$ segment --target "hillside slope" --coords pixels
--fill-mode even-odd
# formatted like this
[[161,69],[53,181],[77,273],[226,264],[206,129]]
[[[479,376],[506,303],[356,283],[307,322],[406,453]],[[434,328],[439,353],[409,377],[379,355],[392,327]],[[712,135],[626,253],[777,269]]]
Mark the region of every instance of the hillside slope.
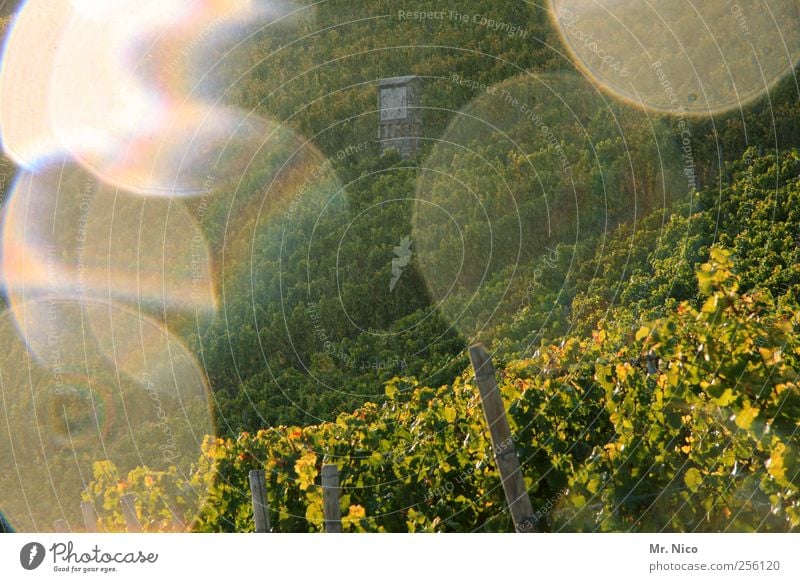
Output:
[[[642,229],[636,248],[694,225],[720,224],[715,234],[699,227],[689,255],[682,245],[656,246],[657,252],[627,253],[606,263],[593,283],[575,295],[597,315],[598,326],[589,333],[577,328],[556,344],[543,342],[534,356],[506,361],[499,380],[540,530],[555,531],[796,531],[800,525],[800,448],[798,444],[800,335],[796,269],[800,152],[792,151],[781,157],[747,158],[733,170],[737,178],[721,200],[702,202],[709,192],[700,192],[690,220],[676,213],[663,228]],[[266,468],[273,524],[280,531],[318,531],[322,524],[321,492],[316,480],[322,461],[338,464],[342,475],[344,528],[353,531],[506,531],[510,528],[474,382],[468,369],[451,384],[429,388],[412,379],[395,378],[385,386],[385,399],[317,426],[272,428],[230,439],[209,439],[191,482],[182,483],[167,474],[140,469],[121,479],[110,466],[97,465],[90,495],[99,506],[114,507],[120,491],[136,492],[151,528],[159,529],[169,514],[165,504],[186,487],[209,488],[208,507],[197,516],[194,527],[200,531],[238,531],[252,528],[246,482],[249,468]],[[642,276],[630,278],[629,289],[650,281],[653,290],[643,296],[619,290],[626,299],[607,307],[601,294],[619,280],[619,268]],[[630,233],[623,227],[608,243],[609,248],[630,248]],[[111,510],[103,515],[108,528],[121,527],[121,515]],[[695,270],[694,255],[707,260]],[[602,262],[608,252],[599,252],[594,260]],[[747,211],[748,221],[734,219]]]

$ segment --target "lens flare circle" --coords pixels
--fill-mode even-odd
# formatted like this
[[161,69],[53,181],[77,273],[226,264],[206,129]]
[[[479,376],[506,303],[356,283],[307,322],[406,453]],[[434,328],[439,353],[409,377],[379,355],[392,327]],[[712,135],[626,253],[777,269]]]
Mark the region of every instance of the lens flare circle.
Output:
[[35,173],[21,172],[12,187],[4,209],[0,267],[6,291],[13,304],[50,293],[77,298],[98,297],[129,300],[164,309],[174,309],[206,314],[213,312],[216,304],[209,248],[197,219],[180,201],[118,194],[74,165],[63,163]]
[[[475,338],[495,327],[491,322],[516,321],[546,281],[560,276],[562,286],[573,273],[572,256],[579,241],[600,237],[619,224],[642,217],[691,190],[694,166],[688,166],[666,125],[648,117],[643,111],[608,102],[599,91],[579,75],[522,75],[480,91],[474,100],[457,114],[424,163],[416,185],[416,200],[412,222],[415,256],[431,296],[448,320],[466,337]],[[550,309],[559,308],[553,298]]]
[[[251,2],[227,0],[195,4],[174,0],[126,0],[114,3],[114,10],[94,10],[97,2],[64,0],[30,0],[20,9],[5,46],[0,82],[0,125],[4,150],[21,166],[33,171],[54,158],[67,153],[108,184],[134,193],[156,196],[196,196],[206,193],[207,174],[237,176],[259,142],[261,127],[239,111],[206,101],[194,92],[201,90],[191,66],[193,53],[220,41],[228,24],[271,16],[279,10],[256,9]],[[155,68],[163,78],[153,79],[147,74]]]
[[[10,311],[0,317],[0,335],[5,349],[0,361],[0,414],[9,437],[0,440],[0,458],[7,469],[1,476],[4,510],[21,531],[50,531],[54,520],[64,518],[78,528],[82,495],[90,481],[99,478],[98,469],[113,470],[116,481],[125,482],[135,467],[145,467],[147,471],[173,471],[188,480],[192,467],[199,459],[203,437],[214,432],[207,382],[194,357],[171,332],[154,320],[131,309],[112,303],[52,299],[48,302],[29,302],[26,312],[56,310],[60,312],[47,360],[33,359]],[[188,487],[177,496],[171,492],[157,492],[153,502],[178,511],[184,528],[189,526],[204,504],[205,489]],[[69,342],[80,346],[81,361],[62,358],[59,350]]]
[[550,0],[550,10],[552,19],[574,60],[602,87],[622,98],[660,112],[712,115],[740,108],[766,94],[773,85],[792,72],[800,57],[800,6],[796,0],[758,0],[751,2],[663,0],[652,2],[625,0]]

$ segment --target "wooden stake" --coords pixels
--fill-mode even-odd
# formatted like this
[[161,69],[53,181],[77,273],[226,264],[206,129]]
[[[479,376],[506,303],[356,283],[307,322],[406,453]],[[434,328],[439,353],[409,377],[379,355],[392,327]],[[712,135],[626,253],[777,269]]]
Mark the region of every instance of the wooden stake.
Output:
[[62,519],[58,519],[54,521],[54,531],[57,533],[69,533],[69,528],[66,520]]
[[121,506],[126,525],[127,531],[130,533],[141,533],[141,526],[136,513],[135,502],[135,496],[132,494],[126,494],[121,497]]
[[334,464],[327,464],[322,466],[321,477],[323,492],[323,508],[325,520],[325,533],[342,533],[341,515],[340,494],[338,467]]
[[490,357],[483,345],[479,343],[469,347],[469,354],[475,373],[475,378],[479,388],[484,413],[490,432],[495,457],[500,473],[506,499],[517,532],[535,532],[532,506],[528,496],[507,418],[505,409],[497,383],[495,370]]
[[249,473],[249,481],[251,493],[256,533],[270,533],[269,512],[267,502],[265,472],[262,470],[251,470]]
[[88,501],[83,501],[80,505],[86,531],[90,533],[94,533],[97,532],[97,514],[92,503]]

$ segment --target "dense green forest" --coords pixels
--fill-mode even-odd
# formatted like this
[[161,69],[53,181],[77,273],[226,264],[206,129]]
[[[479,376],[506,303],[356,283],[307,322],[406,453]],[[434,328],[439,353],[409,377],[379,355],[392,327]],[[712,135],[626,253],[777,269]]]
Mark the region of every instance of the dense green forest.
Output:
[[[542,2],[419,2],[414,11],[444,11],[444,18],[410,18],[407,4],[393,0],[330,0],[212,46],[202,56],[212,65],[191,89],[262,118],[270,137],[246,172],[223,184],[220,194],[174,202],[200,221],[218,301],[214,309],[162,313],[144,301],[136,307],[167,325],[207,376],[211,416],[195,408],[169,429],[178,449],[197,454],[173,464],[159,452],[158,423],[116,428],[112,416],[144,397],[128,385],[104,402],[113,446],[98,460],[62,439],[30,460],[46,467],[40,497],[53,499],[52,474],[63,474],[76,498],[52,503],[42,523],[28,521],[25,506],[2,507],[21,529],[45,529],[56,517],[80,524],[79,501],[93,501],[103,528],[124,529],[119,497],[133,492],[145,530],[252,531],[247,471],[266,468],[271,519],[276,531],[320,531],[323,519],[318,474],[323,461],[340,468],[344,531],[508,531],[512,529],[465,348],[482,341],[493,354],[531,500],[542,531],[796,531],[800,526],[800,387],[797,376],[800,351],[800,87],[791,75],[739,112],[703,117],[657,114],[615,99],[575,67]],[[423,79],[423,147],[412,160],[379,149],[377,82],[401,74]],[[88,426],[84,402],[77,395],[63,405]],[[29,346],[9,340],[8,358],[23,359]],[[17,490],[16,473],[0,473],[0,490]],[[473,23],[474,14],[508,26],[502,29]],[[36,392],[17,405],[35,409]],[[0,466],[18,462],[5,449]]]
[[[793,150],[782,156],[747,157],[727,168],[734,180],[722,193],[704,189],[661,226],[662,212],[647,217],[634,242],[640,252],[631,252],[630,228],[620,227],[601,250],[587,251],[587,266],[596,276],[571,291],[584,323],[560,334],[558,342],[543,340],[534,354],[508,358],[500,382],[540,531],[790,531],[800,527],[800,459],[796,435],[800,401],[798,378],[797,228],[800,193],[800,151]],[[511,519],[501,511],[504,502],[471,370],[446,385],[431,385],[399,376],[386,384],[381,402],[368,404],[331,422],[307,427],[275,427],[226,439],[209,438],[191,480],[183,481],[169,473],[140,467],[121,479],[114,465],[95,464],[95,480],[86,498],[105,508],[103,523],[109,529],[124,527],[117,500],[122,492],[136,492],[148,529],[169,529],[172,517],[166,503],[195,491],[208,492],[207,503],[193,526],[199,531],[248,531],[253,526],[246,480],[249,469],[266,467],[271,515],[276,531],[319,531],[322,523],[321,492],[316,483],[321,462],[337,463],[342,477],[345,531],[508,531]],[[529,318],[523,317],[503,335],[507,353],[528,351]],[[769,197],[752,197],[754,187],[772,191]],[[192,519],[194,506],[186,505],[183,519]],[[631,272],[630,284],[621,283],[621,271]],[[544,301],[552,291],[543,286],[538,296]],[[675,245],[673,236],[689,244]]]
[[[219,430],[229,436],[275,424],[307,424],[330,418],[381,395],[383,383],[395,376],[412,376],[433,386],[451,381],[465,366],[464,347],[475,339],[503,346],[526,330],[510,354],[527,354],[575,326],[592,328],[580,289],[592,286],[597,266],[586,255],[623,224],[630,234],[604,261],[623,260],[615,253],[669,252],[666,238],[655,249],[633,244],[642,228],[657,229],[675,212],[687,216],[698,208],[691,189],[717,192],[731,182],[729,164],[740,159],[751,143],[761,153],[800,145],[800,107],[795,81],[789,78],[746,111],[712,119],[661,117],[615,102],[580,75],[566,56],[553,49],[560,43],[543,6],[508,3],[473,2],[447,8],[515,24],[530,33],[527,37],[511,36],[453,19],[406,21],[398,18],[401,2],[328,2],[281,27],[256,35],[244,50],[221,52],[226,71],[225,95],[243,107],[288,124],[313,142],[331,162],[338,186],[312,184],[291,218],[264,211],[248,219],[248,248],[226,253],[225,272],[232,274],[218,318],[188,340],[202,356],[217,398]],[[397,74],[417,74],[424,79],[425,146],[417,160],[411,162],[377,152],[376,80]],[[409,235],[414,253],[401,283],[388,293],[394,247]],[[629,302],[621,287],[629,271],[619,265],[620,282],[606,290],[605,303]],[[453,229],[441,231],[440,217],[425,211],[436,203],[455,216]],[[463,191],[468,188],[489,205],[486,218],[477,217]],[[454,270],[460,266],[458,228],[469,241],[471,255],[457,278]],[[551,131],[549,139],[542,140],[529,115],[537,114]],[[227,218],[208,222],[212,247],[218,247],[213,230],[231,227]],[[702,259],[700,246],[684,265],[687,273]],[[677,287],[660,292],[679,301],[688,291]],[[479,249],[494,238],[491,261]],[[263,196],[255,186],[236,201]],[[541,273],[533,295],[526,290],[536,272]],[[531,107],[509,106],[506,94]],[[318,213],[328,196],[333,202],[324,214]],[[677,231],[669,240],[686,245]],[[558,266],[541,269],[557,255]],[[228,209],[229,198],[213,203]],[[419,10],[443,8],[430,2]]]

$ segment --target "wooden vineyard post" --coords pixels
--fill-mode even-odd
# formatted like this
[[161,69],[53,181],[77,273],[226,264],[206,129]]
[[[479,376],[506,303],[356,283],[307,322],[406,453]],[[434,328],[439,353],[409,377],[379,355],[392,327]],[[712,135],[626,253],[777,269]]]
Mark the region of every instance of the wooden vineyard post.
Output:
[[66,520],[62,519],[58,519],[54,521],[54,531],[57,533],[69,533],[70,531]]
[[83,501],[80,505],[86,532],[93,533],[97,532],[97,514],[93,505],[90,501]]
[[498,466],[507,503],[517,532],[535,532],[532,506],[530,502],[507,418],[505,409],[496,379],[496,373],[490,357],[483,344],[470,345],[469,354],[479,389],[485,417],[489,428],[495,459]]
[[342,533],[340,497],[340,493],[338,469],[335,464],[327,464],[322,466],[321,477],[323,492],[323,506],[325,530],[326,533]]
[[141,527],[136,513],[135,502],[135,496],[132,494],[126,494],[121,497],[121,506],[128,533],[141,533]]
[[269,511],[267,503],[266,485],[265,474],[264,470],[251,470],[249,473],[249,481],[251,493],[256,533],[270,533]]

